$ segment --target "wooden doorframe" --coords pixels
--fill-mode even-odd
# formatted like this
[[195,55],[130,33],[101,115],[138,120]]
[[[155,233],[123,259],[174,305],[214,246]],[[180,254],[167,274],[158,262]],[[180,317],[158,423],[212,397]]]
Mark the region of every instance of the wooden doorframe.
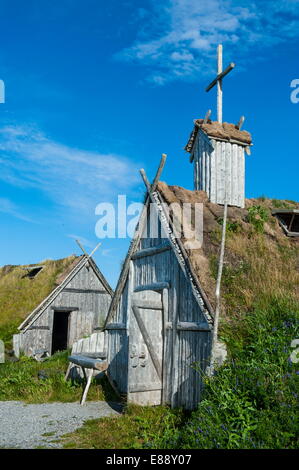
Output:
[[[167,323],[168,318],[169,296],[170,282],[164,282],[148,285],[135,287],[132,291],[131,290],[132,294],[142,291],[148,291],[152,290],[158,293],[160,293],[161,297],[162,306],[161,310],[162,318],[162,337],[163,343],[161,371],[161,403],[162,405],[166,403],[166,391],[167,375],[165,374],[166,354],[167,353],[166,348]],[[138,323],[134,310],[133,312],[134,301],[135,300],[131,299],[130,304],[131,310],[135,317]],[[172,336],[168,341],[172,342]],[[144,337],[141,330],[142,335],[144,339]],[[150,351],[148,347],[149,353],[150,355]]]
[[69,348],[70,331],[70,327],[71,315],[74,311],[78,311],[80,309],[69,307],[71,308],[65,307],[51,307],[51,309],[53,312],[53,316],[51,334],[51,356],[53,353],[53,339],[54,325],[54,321],[55,313],[58,312],[63,312],[68,313],[68,318],[67,337],[67,348]]

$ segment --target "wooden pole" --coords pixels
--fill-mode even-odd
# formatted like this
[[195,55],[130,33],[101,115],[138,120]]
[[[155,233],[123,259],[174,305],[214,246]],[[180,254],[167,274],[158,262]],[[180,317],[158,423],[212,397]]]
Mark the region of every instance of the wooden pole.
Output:
[[[222,101],[223,97],[222,86],[222,78],[217,79],[217,119],[219,123],[222,123]],[[219,76],[222,73],[223,69],[223,51],[222,44],[218,44],[217,57],[217,66],[218,70],[217,72]]]
[[216,300],[215,314],[214,319],[213,334],[212,343],[211,366],[210,371],[213,372],[215,364],[215,352],[218,339],[219,320],[221,307],[221,284],[223,268],[224,261],[225,245],[226,237],[227,215],[227,211],[228,207],[226,202],[224,208],[224,213],[222,231],[222,237],[221,242],[219,262],[218,269],[215,294]]

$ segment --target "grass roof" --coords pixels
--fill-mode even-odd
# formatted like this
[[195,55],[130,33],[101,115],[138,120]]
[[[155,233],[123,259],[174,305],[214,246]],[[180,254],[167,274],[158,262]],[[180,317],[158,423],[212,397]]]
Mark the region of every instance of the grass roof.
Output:
[[[68,273],[81,257],[72,255],[66,258],[55,260],[48,260],[42,261],[34,265],[22,265],[24,266],[7,265],[0,268],[0,339],[3,339],[6,343],[11,340],[12,334],[17,332],[17,328],[22,321],[47,297],[60,282],[64,278],[63,274]],[[27,274],[33,266],[43,266],[43,269],[39,271],[37,275],[31,278]]]

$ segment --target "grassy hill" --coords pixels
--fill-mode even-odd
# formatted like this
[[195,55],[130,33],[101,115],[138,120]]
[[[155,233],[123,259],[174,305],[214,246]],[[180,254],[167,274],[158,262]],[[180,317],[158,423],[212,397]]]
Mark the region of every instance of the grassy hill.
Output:
[[31,278],[27,276],[28,271],[25,268],[36,265],[17,266],[7,265],[0,268],[0,339],[4,340],[8,347],[11,342],[12,334],[17,332],[17,327],[28,315],[56,286],[60,275],[71,266],[76,259],[75,255],[63,259],[53,260],[46,260],[36,264],[44,267],[35,277]]

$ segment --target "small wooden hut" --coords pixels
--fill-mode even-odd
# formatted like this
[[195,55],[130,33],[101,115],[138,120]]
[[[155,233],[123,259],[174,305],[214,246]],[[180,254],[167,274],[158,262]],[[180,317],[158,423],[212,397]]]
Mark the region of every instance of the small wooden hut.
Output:
[[[202,287],[198,275],[201,263],[200,250],[187,250],[183,239],[176,238],[174,224],[175,215],[168,217],[166,208],[173,198],[179,203],[192,192],[181,189],[181,200],[175,196],[172,188],[163,183],[159,183],[156,190],[150,193],[146,207],[145,223],[140,220],[136,233],[128,253],[109,311],[105,327],[108,334],[108,376],[120,393],[126,394],[129,402],[145,405],[169,404],[173,407],[182,407],[189,409],[196,407],[200,399],[202,384],[200,371],[204,371],[210,359],[213,319],[213,309]],[[152,237],[149,231],[152,208],[158,213],[156,236]]]
[[76,341],[103,327],[107,314],[113,293],[108,283],[92,258],[87,255],[83,255],[75,258],[71,265],[56,279],[56,286],[48,296],[31,312],[19,327],[20,333],[13,337],[14,351],[17,356],[22,352],[27,355],[32,355],[44,353],[50,355],[59,350],[64,350],[71,347]]
[[233,124],[201,119],[197,119],[194,123],[194,128],[185,149],[190,153],[190,162],[194,162],[194,190],[204,190],[212,203],[221,204],[227,203],[229,205],[245,208],[245,152],[250,155],[250,147],[252,144],[251,135],[246,131],[240,130],[239,127]]

